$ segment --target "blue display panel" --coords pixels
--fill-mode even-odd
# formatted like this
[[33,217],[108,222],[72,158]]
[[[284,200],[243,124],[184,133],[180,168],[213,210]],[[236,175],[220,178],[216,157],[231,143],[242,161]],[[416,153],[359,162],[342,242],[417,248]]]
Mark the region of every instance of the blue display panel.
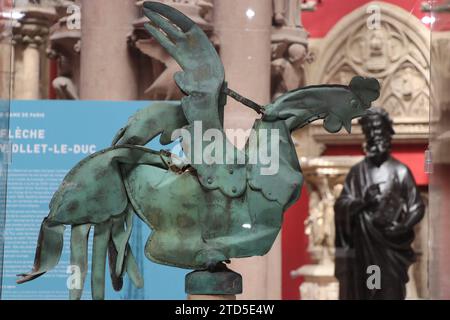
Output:
[[[70,227],[66,228],[63,257],[56,269],[31,282],[16,286],[16,274],[29,271],[32,266],[39,228],[43,218],[48,215],[48,204],[53,194],[68,171],[78,162],[90,154],[109,146],[117,130],[123,126],[131,115],[140,108],[147,107],[152,102],[144,101],[110,102],[106,101],[40,101],[12,101],[10,117],[11,121],[8,135],[11,141],[12,161],[8,173],[4,267],[3,299],[67,299],[68,295],[67,283],[70,276],[69,257],[69,247]],[[144,289],[137,290],[126,278],[123,290],[118,293],[114,292],[108,277],[106,284],[106,299],[184,299],[184,276],[189,271],[155,264],[145,258],[143,248],[151,230],[136,217],[134,221],[135,225],[131,241],[134,253],[145,279]],[[90,274],[87,275],[83,299],[90,299]],[[156,142],[151,142],[150,146],[158,151],[162,147]]]

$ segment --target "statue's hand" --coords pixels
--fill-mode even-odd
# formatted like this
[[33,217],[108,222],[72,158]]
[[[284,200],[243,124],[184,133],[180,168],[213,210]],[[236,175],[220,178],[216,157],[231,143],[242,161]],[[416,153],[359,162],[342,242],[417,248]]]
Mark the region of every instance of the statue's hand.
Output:
[[366,207],[368,208],[372,208],[378,206],[381,200],[381,193],[378,184],[373,184],[367,188],[364,195],[364,200],[363,198]]
[[405,233],[409,231],[409,230],[404,224],[398,223],[396,223],[386,228],[385,229],[385,234],[389,236],[397,236]]

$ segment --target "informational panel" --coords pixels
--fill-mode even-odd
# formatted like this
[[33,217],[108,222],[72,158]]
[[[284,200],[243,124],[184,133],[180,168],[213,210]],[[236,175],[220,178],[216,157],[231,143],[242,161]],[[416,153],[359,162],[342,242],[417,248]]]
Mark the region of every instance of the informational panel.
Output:
[[[123,126],[131,115],[139,109],[149,106],[152,102],[136,101],[121,102],[89,101],[13,101],[11,105],[9,137],[11,141],[12,160],[8,173],[3,292],[2,299],[68,299],[67,284],[70,276],[69,257],[69,247],[70,227],[66,228],[63,256],[58,266],[47,274],[31,282],[19,285],[15,284],[16,274],[29,271],[33,264],[35,249],[40,225],[44,217],[48,215],[48,205],[53,194],[68,171],[80,160],[93,153],[109,146],[117,130]],[[151,231],[136,217],[131,243],[145,279],[145,287],[138,291],[126,278],[123,290],[118,293],[113,291],[109,277],[106,277],[106,299],[185,299],[184,286],[184,276],[189,271],[155,264],[144,258],[143,248]],[[90,272],[87,277],[83,299],[90,299]],[[160,149],[160,145],[154,142],[149,145],[154,149]]]

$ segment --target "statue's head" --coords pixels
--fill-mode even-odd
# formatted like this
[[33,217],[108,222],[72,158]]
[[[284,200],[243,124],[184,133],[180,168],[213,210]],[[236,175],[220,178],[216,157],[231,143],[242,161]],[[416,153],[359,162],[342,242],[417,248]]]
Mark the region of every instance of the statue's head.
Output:
[[367,157],[373,161],[378,165],[382,163],[388,157],[391,147],[392,136],[396,133],[393,128],[393,123],[388,114],[383,108],[375,107],[371,107],[359,121],[366,139],[365,145],[364,147]]
[[305,59],[307,54],[307,50],[305,46],[301,44],[297,44],[295,43],[291,45],[290,45],[288,49],[288,58],[290,63],[294,64],[303,63]]

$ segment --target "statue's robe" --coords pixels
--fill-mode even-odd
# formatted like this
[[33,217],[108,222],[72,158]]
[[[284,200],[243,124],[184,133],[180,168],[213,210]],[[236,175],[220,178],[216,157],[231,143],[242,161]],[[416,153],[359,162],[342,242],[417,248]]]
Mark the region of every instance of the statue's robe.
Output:
[[[336,245],[336,259],[335,274],[340,284],[339,295],[341,299],[404,299],[406,295],[406,284],[408,280],[408,268],[415,260],[415,254],[411,246],[414,239],[413,226],[422,219],[424,212],[424,205],[413,177],[409,169],[404,164],[390,157],[379,167],[375,166],[367,157],[351,169],[346,179],[343,191],[335,203]],[[373,184],[379,184],[382,200],[379,205],[369,209],[362,208],[362,201],[366,188]],[[396,235],[388,234],[385,230],[394,223],[398,223],[407,226],[406,231]],[[378,266],[380,271],[381,289],[373,288],[376,283],[373,269],[368,267],[373,265]]]

